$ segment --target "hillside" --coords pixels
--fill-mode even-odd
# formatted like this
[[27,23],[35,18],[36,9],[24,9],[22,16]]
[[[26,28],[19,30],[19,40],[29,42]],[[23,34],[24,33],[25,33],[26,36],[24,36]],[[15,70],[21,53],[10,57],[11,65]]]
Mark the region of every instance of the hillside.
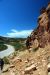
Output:
[[[48,64],[50,64],[50,45],[49,44],[47,46],[45,46],[45,48],[39,48],[39,49],[37,49],[37,51],[34,52],[33,49],[31,49],[31,52],[28,51],[28,50],[20,51],[20,52],[18,52],[18,54],[15,55],[10,55],[9,57],[8,56],[6,60],[8,59],[9,60],[9,64],[5,64],[2,75],[50,75],[50,74],[49,74],[50,72],[49,71],[50,71],[50,70],[48,70]],[[33,67],[32,66],[33,66]],[[49,73],[48,72],[49,72]]]
[[0,43],[3,42],[4,43],[15,42],[20,42],[21,40],[21,42],[27,39],[25,38],[13,38],[0,36]]

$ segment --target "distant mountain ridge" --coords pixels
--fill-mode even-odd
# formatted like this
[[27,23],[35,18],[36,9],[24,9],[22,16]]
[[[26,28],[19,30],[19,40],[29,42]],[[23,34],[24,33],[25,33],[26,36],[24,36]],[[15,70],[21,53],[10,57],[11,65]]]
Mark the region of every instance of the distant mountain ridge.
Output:
[[13,38],[0,36],[0,43],[4,43],[13,42],[23,41],[27,38]]

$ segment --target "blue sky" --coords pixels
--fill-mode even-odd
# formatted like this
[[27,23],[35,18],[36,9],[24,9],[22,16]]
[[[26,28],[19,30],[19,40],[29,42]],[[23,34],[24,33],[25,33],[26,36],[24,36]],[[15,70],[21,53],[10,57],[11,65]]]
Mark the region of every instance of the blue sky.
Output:
[[29,34],[30,36],[30,34],[32,31],[33,30],[37,27],[37,19],[40,13],[39,14],[40,9],[44,6],[47,6],[47,3],[50,1],[48,0],[0,0],[0,36],[16,37],[27,37]]

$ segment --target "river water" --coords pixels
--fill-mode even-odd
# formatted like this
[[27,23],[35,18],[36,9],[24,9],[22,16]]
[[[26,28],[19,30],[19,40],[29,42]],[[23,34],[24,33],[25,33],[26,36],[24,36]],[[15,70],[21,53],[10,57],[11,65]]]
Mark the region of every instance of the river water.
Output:
[[0,58],[2,58],[6,56],[8,56],[15,51],[14,47],[10,45],[5,44],[8,48],[7,49],[0,52]]

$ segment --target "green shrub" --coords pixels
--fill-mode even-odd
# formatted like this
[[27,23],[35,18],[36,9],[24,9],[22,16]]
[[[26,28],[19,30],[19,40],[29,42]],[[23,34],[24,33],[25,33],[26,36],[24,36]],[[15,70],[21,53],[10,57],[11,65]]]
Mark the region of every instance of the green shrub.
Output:
[[16,43],[14,46],[15,50],[17,51],[20,50],[18,51],[25,50],[26,47],[22,44],[20,43]]
[[3,58],[5,64],[10,64],[8,58],[6,57]]

